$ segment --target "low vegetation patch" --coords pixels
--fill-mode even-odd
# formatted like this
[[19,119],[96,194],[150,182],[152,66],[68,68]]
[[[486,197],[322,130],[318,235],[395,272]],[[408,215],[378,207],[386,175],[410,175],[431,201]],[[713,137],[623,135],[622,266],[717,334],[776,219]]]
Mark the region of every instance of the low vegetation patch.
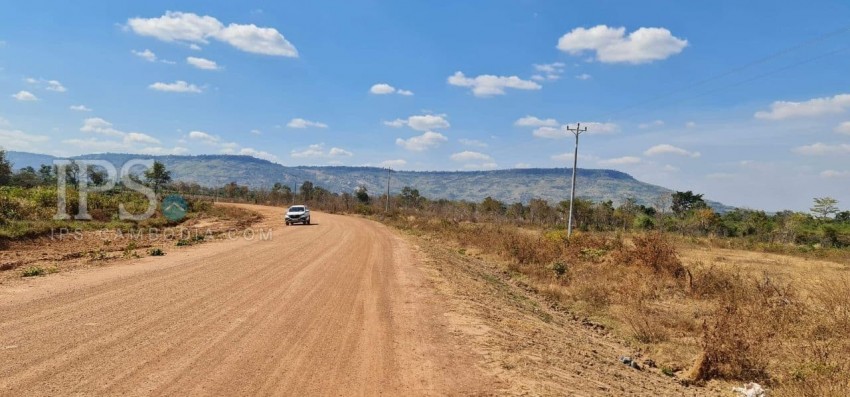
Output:
[[600,322],[658,361],[665,374],[698,383],[714,379],[734,381],[756,381],[772,387],[776,396],[821,396],[850,391],[850,364],[845,359],[850,353],[850,280],[844,279],[817,286],[809,286],[803,291],[793,283],[758,274],[731,271],[711,264],[682,262],[677,251],[678,238],[657,231],[634,234],[578,232],[569,240],[557,231],[544,232],[488,222],[457,222],[425,216],[397,215],[382,219],[388,223],[416,234],[425,234],[498,256],[506,261],[509,273],[518,274],[534,288],[572,311]]

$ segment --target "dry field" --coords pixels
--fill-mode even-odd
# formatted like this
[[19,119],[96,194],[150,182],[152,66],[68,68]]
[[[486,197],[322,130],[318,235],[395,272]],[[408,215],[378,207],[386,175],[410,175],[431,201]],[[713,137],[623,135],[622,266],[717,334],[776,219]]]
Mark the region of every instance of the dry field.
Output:
[[756,381],[769,387],[773,396],[844,396],[850,389],[850,363],[845,359],[850,353],[850,277],[848,264],[783,255],[727,249],[695,247],[658,234],[620,236],[611,234],[578,234],[568,245],[562,233],[531,231],[507,225],[456,223],[411,217],[399,217],[386,221],[413,234],[442,241],[463,257],[470,255],[498,265],[511,283],[527,287],[555,307],[560,307],[579,318],[586,318],[621,340],[629,348],[654,362],[659,371],[684,384],[723,388],[746,381]]

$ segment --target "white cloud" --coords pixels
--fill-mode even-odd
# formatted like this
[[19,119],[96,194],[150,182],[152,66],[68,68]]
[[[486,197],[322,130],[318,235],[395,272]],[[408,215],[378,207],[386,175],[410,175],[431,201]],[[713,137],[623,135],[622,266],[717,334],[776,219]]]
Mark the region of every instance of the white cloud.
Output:
[[821,177],[826,178],[845,178],[850,177],[850,171],[849,171],[824,170],[826,171],[821,172]]
[[46,89],[50,91],[59,92],[66,92],[67,90],[59,81],[55,80],[48,80],[50,81],[46,81],[47,85]]
[[63,140],[63,143],[70,145],[75,146],[88,152],[128,152],[129,150],[125,143],[118,141],[106,141],[95,138],[82,139],[74,138],[72,139]]
[[66,92],[67,90],[59,81],[55,80],[49,80],[41,78],[37,79],[30,77],[24,79],[25,82],[32,85],[36,85],[37,87],[42,88],[49,91],[58,92]]
[[580,122],[582,129],[587,127],[587,134],[605,134],[616,133],[620,131],[619,125],[609,122]]
[[14,98],[19,101],[37,101],[38,99],[35,95],[28,91],[22,90],[17,93],[12,95],[10,95]]
[[73,105],[68,108],[71,110],[82,112],[90,112],[93,110],[83,105]]
[[654,120],[656,121],[651,121],[653,122],[639,124],[638,128],[641,129],[657,128],[661,127],[665,125],[665,122],[661,120]]
[[556,127],[560,124],[556,120],[552,118],[544,119],[536,118],[538,117],[528,115],[519,119],[515,121],[514,125],[522,127]]
[[7,150],[16,150],[31,151],[36,149],[38,144],[46,142],[50,139],[46,136],[28,134],[19,130],[7,130],[0,128],[0,147]]
[[210,16],[201,16],[191,13],[167,11],[163,16],[156,18],[130,18],[127,23],[127,28],[139,35],[153,37],[166,42],[179,42],[188,43],[197,48],[199,44],[207,44],[210,39],[215,39],[229,44],[241,50],[248,52],[267,55],[290,57],[297,57],[298,53],[295,47],[277,30],[273,28],[261,27],[251,24],[236,24],[232,23],[225,27],[218,19]]
[[569,131],[568,128],[577,128],[579,124],[581,125],[581,129],[583,130],[587,128],[586,134],[604,134],[615,133],[619,131],[619,126],[614,123],[588,122],[581,122],[581,123],[571,124],[565,124],[558,127],[539,127],[533,131],[533,136],[546,139],[561,139],[570,137],[574,137],[573,132]]
[[155,90],[164,92],[185,93],[201,93],[202,89],[196,85],[187,83],[186,81],[178,80],[173,83],[169,83],[157,82],[150,85],[149,88]]
[[595,52],[596,60],[605,63],[625,63],[638,64],[662,60],[679,53],[688,45],[688,41],[673,36],[669,30],[662,28],[640,28],[626,36],[625,27],[613,28],[602,24],[589,29],[580,27],[562,36],[558,41],[557,48],[573,55],[578,55],[588,51]]
[[427,131],[437,129],[441,129],[450,128],[450,123],[445,119],[446,115],[435,115],[427,114],[425,115],[417,115],[411,116],[406,119],[398,119],[391,121],[385,121],[384,125],[396,128],[398,128],[406,125],[415,130],[420,131]]
[[139,35],[153,37],[166,42],[181,41],[181,42],[208,43],[208,38],[223,29],[223,24],[213,17],[209,16],[199,16],[192,13],[188,13],[167,11],[163,16],[156,18],[132,18],[128,20],[127,27]]
[[589,74],[585,73],[574,76],[576,79],[584,81],[592,79],[592,76]]
[[551,139],[559,139],[567,137],[572,135],[572,133],[560,127],[538,127],[533,132],[533,136],[538,138]]
[[85,119],[83,125],[80,129],[80,131],[90,133],[95,133],[108,136],[124,136],[125,133],[114,128],[113,129],[113,124],[101,118],[94,117],[96,118],[89,118]]
[[690,121],[685,124],[686,129],[687,128],[695,128],[697,125],[697,123],[692,121]]
[[678,147],[668,144],[659,144],[648,149],[643,153],[647,156],[654,156],[658,155],[671,154],[688,157],[697,158],[702,155],[698,152],[694,152]]
[[302,158],[319,157],[324,156],[323,144],[312,144],[308,148],[300,150],[291,150],[291,156],[295,158]]
[[311,121],[301,118],[294,118],[287,123],[287,127],[292,128],[301,129],[313,127],[316,128],[328,128],[327,124],[321,122]]
[[406,96],[412,96],[413,92],[408,90],[398,89],[386,83],[379,83],[373,85],[370,89],[370,93],[378,95],[396,94]]
[[132,50],[131,53],[145,60],[151,62],[155,62],[157,59],[157,55],[156,57],[155,53],[148,49],[146,49],[142,51]]
[[527,168],[531,168],[531,164],[521,162],[514,165],[514,168],[521,169]]
[[492,169],[498,166],[491,156],[483,153],[471,151],[462,151],[464,152],[454,153],[450,157],[453,161],[465,163],[463,168],[470,169]]
[[407,120],[401,119],[395,119],[397,120],[388,121],[384,121],[383,124],[387,126],[395,128],[399,128],[404,126],[407,125]]
[[418,115],[414,116],[410,116],[407,121],[407,125],[414,130],[423,131],[437,129],[444,129],[450,127],[450,123],[445,119],[445,115]]
[[253,129],[249,132],[252,134],[257,135],[261,135],[262,133],[263,132],[257,129]]
[[93,137],[85,139],[73,139],[63,140],[64,143],[75,146],[87,151],[96,151],[100,152],[111,151],[133,153],[158,154],[183,154],[187,152],[187,149],[179,147],[171,148],[166,148],[160,147],[160,140],[147,134],[139,132],[127,132],[116,129],[113,124],[101,118],[94,117],[85,119],[80,131],[87,133],[92,133],[112,137],[120,138],[120,140],[104,140]]
[[478,152],[470,151],[462,151],[464,152],[454,153],[449,157],[454,161],[460,162],[483,161],[492,161],[492,157],[486,154]]
[[817,98],[802,102],[778,101],[771,104],[769,111],[760,111],[755,114],[755,118],[769,120],[780,120],[801,117],[812,117],[830,114],[837,114],[842,113],[850,107],[850,94],[841,94],[831,97]]
[[243,148],[239,150],[238,154],[243,155],[251,156],[257,158],[267,160],[273,162],[279,163],[279,158],[275,155],[268,152],[264,151],[257,150],[253,148]]
[[465,76],[463,72],[458,71],[447,79],[448,83],[455,86],[466,87],[471,88],[473,94],[478,97],[487,97],[497,95],[504,95],[507,88],[523,90],[538,90],[543,87],[534,81],[524,80],[516,76],[508,76],[482,75],[472,78]]
[[214,61],[208,59],[197,57],[190,57],[192,56],[186,58],[186,62],[191,65],[199,69],[208,70],[219,70],[221,69],[218,64]]
[[820,143],[816,143],[811,145],[806,145],[795,148],[793,151],[798,154],[816,156],[822,155],[845,154],[850,154],[850,144],[841,144],[831,145]]
[[244,51],[254,53],[266,55],[290,57],[298,58],[298,51],[280,32],[273,28],[265,28],[250,24],[245,25],[239,24],[230,24],[228,27],[222,30],[215,35],[216,38]]
[[609,166],[630,165],[641,163],[641,159],[639,157],[629,156],[623,156],[625,157],[614,158],[610,159],[600,160],[596,163],[603,166]]
[[188,136],[191,140],[198,140],[210,144],[215,144],[219,142],[221,138],[214,136],[202,131],[191,131]]
[[462,139],[458,139],[458,142],[466,146],[484,148],[488,147],[487,143],[472,139],[460,138]]
[[850,122],[844,122],[835,128],[835,132],[842,134],[850,135]]
[[324,143],[310,145],[305,149],[291,151],[291,156],[294,158],[324,158],[345,157],[349,157],[353,156],[353,153],[347,150],[333,146],[329,151],[325,151],[324,147],[325,147]]
[[442,143],[448,141],[448,138],[438,132],[428,131],[421,135],[412,137],[406,140],[401,138],[396,139],[396,144],[410,151],[424,151],[438,146]]
[[565,68],[565,64],[561,62],[553,62],[555,63],[543,64],[533,64],[534,70],[540,73],[532,77],[532,79],[540,81],[547,80],[559,80]]
[[189,153],[189,149],[182,147],[165,148],[163,147],[145,147],[139,150],[140,153],[152,155],[183,155]]
[[128,132],[124,137],[124,142],[128,144],[140,143],[155,144],[160,144],[159,140],[149,135],[141,133],[135,132]]
[[370,89],[370,93],[378,95],[393,94],[396,90],[394,87],[388,84],[384,83],[380,83],[378,84],[374,84]]
[[339,148],[335,147],[333,147],[329,150],[328,154],[329,156],[334,157],[343,156],[348,157],[353,156],[353,153],[344,149]]
[[380,163],[379,166],[383,168],[399,168],[405,166],[408,162],[402,159],[396,159],[394,160],[387,160]]

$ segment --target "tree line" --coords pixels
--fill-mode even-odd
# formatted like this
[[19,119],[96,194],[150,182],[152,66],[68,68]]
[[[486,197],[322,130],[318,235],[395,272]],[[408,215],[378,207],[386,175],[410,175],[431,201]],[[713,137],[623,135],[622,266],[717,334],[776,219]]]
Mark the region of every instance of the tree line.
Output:
[[[577,197],[574,205],[574,222],[576,230],[601,232],[655,230],[690,236],[710,236],[728,238],[742,238],[756,242],[776,244],[817,244],[836,247],[850,246],[850,211],[840,209],[837,199],[826,197],[815,198],[809,212],[783,211],[775,213],[741,208],[720,213],[709,206],[702,195],[689,191],[679,191],[659,197],[651,206],[640,204],[633,198],[627,198],[617,206],[611,201],[595,202]],[[565,228],[569,205],[567,200],[554,203],[535,198],[525,202],[506,203],[488,196],[480,202],[425,198],[415,187],[406,186],[388,198],[384,192],[373,196],[364,185],[351,192],[333,192],[306,180],[294,188],[278,182],[269,188],[253,188],[233,182],[217,187],[208,187],[189,182],[172,181],[171,174],[161,162],[155,162],[153,167],[132,178],[162,193],[173,193],[217,199],[275,205],[304,204],[332,212],[381,213],[388,206],[393,213],[419,214],[457,222],[499,222],[551,229]],[[27,167],[15,171],[0,149],[0,185],[27,187],[55,184],[57,168],[51,165],[43,165],[38,169]],[[66,169],[66,182],[74,186],[84,171],[90,184],[99,185],[106,182],[106,171],[91,167],[84,169],[72,162]]]

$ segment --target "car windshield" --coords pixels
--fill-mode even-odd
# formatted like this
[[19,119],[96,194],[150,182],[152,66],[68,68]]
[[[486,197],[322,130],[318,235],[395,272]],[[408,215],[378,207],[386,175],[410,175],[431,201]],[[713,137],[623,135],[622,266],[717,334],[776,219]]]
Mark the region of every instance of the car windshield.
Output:
[[289,208],[289,212],[303,212],[305,209],[305,207],[301,206],[294,206]]

